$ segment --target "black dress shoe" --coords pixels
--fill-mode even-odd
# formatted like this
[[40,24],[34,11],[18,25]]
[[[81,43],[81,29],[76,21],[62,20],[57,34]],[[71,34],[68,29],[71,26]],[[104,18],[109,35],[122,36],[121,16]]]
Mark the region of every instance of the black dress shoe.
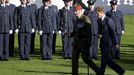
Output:
[[29,58],[24,58],[24,60],[29,60]]
[[52,60],[52,58],[46,58],[46,60]]
[[0,61],[4,61],[4,59],[0,59]]
[[24,58],[20,58],[19,60],[26,60]]
[[5,61],[10,61],[6,58],[2,59]]
[[41,60],[46,60],[46,58],[41,58]]
[[72,59],[72,57],[68,57],[68,59]]

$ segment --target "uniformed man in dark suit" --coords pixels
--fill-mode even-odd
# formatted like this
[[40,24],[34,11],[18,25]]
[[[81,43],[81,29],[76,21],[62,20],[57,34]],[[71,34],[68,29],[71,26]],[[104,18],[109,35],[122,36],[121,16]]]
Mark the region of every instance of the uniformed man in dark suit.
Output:
[[84,14],[88,16],[91,20],[92,27],[91,25],[92,29],[92,39],[91,48],[89,49],[90,53],[89,51],[89,56],[92,58],[97,59],[98,47],[98,28],[97,19],[96,12],[94,10],[94,2],[95,4],[96,0],[89,0],[87,1],[88,5],[88,7],[86,7],[86,6],[83,2],[82,4],[82,0],[76,1],[76,0],[74,1],[77,2],[80,4],[81,4],[81,5],[85,10]]
[[54,28],[53,35],[52,48],[52,53],[55,54],[56,48],[56,39],[58,26],[58,7],[57,6],[52,4],[52,0],[49,0],[50,4],[49,5],[52,10],[54,14],[53,15],[53,19],[52,20]]
[[8,61],[9,51],[9,34],[12,34],[13,32],[14,27],[13,26],[12,15],[11,17],[10,10],[9,11],[8,6],[4,3],[6,3],[6,0],[0,0],[1,4],[0,5],[0,61]]
[[83,7],[82,9],[81,5],[77,4],[75,4],[75,12],[77,17],[74,21],[74,30],[72,34],[70,35],[74,37],[73,45],[72,62],[72,75],[78,75],[78,62],[80,53],[82,54],[82,58],[84,62],[94,70],[97,75],[99,75],[99,67],[97,67],[97,65],[90,59],[89,54],[89,49],[91,46],[92,37],[91,22],[89,17],[84,15],[83,14]]
[[33,31],[35,28],[35,26],[33,22],[34,21],[34,17],[33,19],[32,16],[29,6],[26,5],[27,1],[28,0],[19,0],[21,1],[21,5],[16,8],[15,11],[15,19],[16,33],[18,28],[19,30],[19,42],[20,56],[21,60],[29,60],[30,45],[31,41],[31,33],[33,33]]
[[[9,35],[9,56],[13,56],[14,54],[14,38],[15,40],[14,36],[15,38],[14,34],[14,30],[13,29],[13,33]],[[8,7],[10,11],[11,16],[12,14],[12,19],[14,15],[14,10],[16,6],[15,5],[10,3],[10,0],[6,0],[6,4]],[[14,20],[13,23],[14,25]]]
[[[33,4],[32,0],[27,0],[27,6],[29,6],[32,16],[33,20],[33,25],[36,25],[36,17],[37,9],[37,5]],[[31,34],[31,39],[30,50],[30,54],[34,54],[35,50],[35,45],[34,47],[35,41],[35,30],[31,30],[34,32],[32,33]]]
[[[115,30],[114,25],[114,23],[112,19],[106,16],[105,15],[104,8],[100,6],[101,7],[96,7],[96,11],[99,19],[98,21],[99,27],[99,35],[101,35],[100,42],[101,54],[102,54],[101,58],[101,62],[100,73],[99,75],[104,75],[106,66],[107,65],[120,75],[123,75],[125,71],[116,63],[112,59],[109,54],[110,54],[110,53],[112,46],[116,46],[117,49],[119,46]],[[111,39],[115,38],[114,39],[114,40]]]
[[50,6],[49,7],[49,3],[50,5],[49,0],[42,0],[43,6],[42,6],[38,9],[37,18],[37,22],[39,29],[39,33],[41,36],[41,54],[42,52],[41,56],[42,58],[40,59],[45,60],[51,60],[52,58],[52,44],[53,34],[54,28],[52,20],[53,18],[53,12]]
[[73,39],[74,38],[70,37],[70,34],[73,30],[73,21],[75,14],[74,15],[74,10],[72,6],[70,6],[70,2],[73,0],[63,0],[65,5],[62,9],[59,10],[59,21],[60,19],[59,25],[59,29],[60,29],[62,33],[63,47],[63,57],[66,59],[71,59],[72,57],[72,43]]
[[[118,36],[119,45],[120,47],[121,37],[123,33],[124,35],[124,19],[122,11],[118,10],[117,7],[117,2],[119,1],[115,0],[111,0],[110,2],[111,6],[111,10],[110,10],[105,14],[109,17],[112,18],[113,22],[114,20],[114,25],[116,32],[117,38]],[[112,57],[115,59],[120,59],[120,48],[116,49],[117,48],[113,47],[112,52]]]

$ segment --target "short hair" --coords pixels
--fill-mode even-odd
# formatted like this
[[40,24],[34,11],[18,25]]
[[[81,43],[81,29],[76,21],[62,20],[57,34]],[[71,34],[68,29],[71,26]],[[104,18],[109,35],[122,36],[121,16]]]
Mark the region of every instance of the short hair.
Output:
[[104,7],[103,6],[99,6],[95,8],[96,12],[104,12]]

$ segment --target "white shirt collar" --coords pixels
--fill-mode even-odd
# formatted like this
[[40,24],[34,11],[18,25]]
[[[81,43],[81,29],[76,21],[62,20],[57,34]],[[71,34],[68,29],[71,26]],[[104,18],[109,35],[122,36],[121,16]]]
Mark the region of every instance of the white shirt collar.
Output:
[[64,8],[68,10],[70,9],[70,6],[68,6],[66,7]]
[[33,3],[27,3],[27,5],[31,5]]
[[111,11],[115,12],[118,11],[116,10],[118,9],[115,9]]
[[102,18],[102,22],[106,16],[104,15]]
[[10,6],[10,3],[6,3],[7,6]]
[[45,9],[48,9],[48,6],[44,6]]
[[27,6],[24,4],[20,6],[25,7]]

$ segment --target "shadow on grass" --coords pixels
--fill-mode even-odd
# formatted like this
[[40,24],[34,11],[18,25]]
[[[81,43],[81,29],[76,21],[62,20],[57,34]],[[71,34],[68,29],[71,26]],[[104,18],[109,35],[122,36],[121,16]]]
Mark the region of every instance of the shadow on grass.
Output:
[[[56,74],[65,75],[69,74],[69,75],[73,74],[70,72],[54,72],[50,71],[52,72],[48,71],[34,71],[30,70],[32,71],[28,70],[30,71],[26,70],[28,71],[24,70],[17,70],[17,71],[30,73],[41,73],[45,74],[43,73],[47,74],[51,74],[55,75]],[[79,75],[88,75],[86,73],[79,73]],[[89,75],[97,75],[92,73],[91,73]]]
[[121,44],[121,47],[127,47],[134,48],[134,44]]

